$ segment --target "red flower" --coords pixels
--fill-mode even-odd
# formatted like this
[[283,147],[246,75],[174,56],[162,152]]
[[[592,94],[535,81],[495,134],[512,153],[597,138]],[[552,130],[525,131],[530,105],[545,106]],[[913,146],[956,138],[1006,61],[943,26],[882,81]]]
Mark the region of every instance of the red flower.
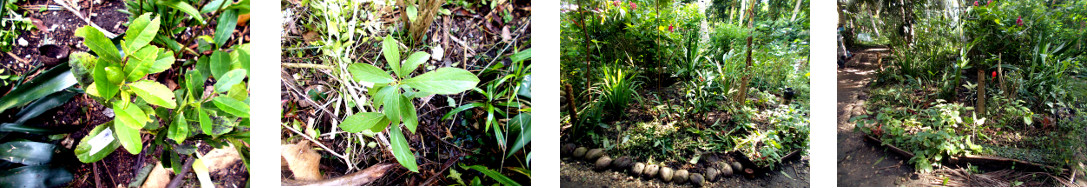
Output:
[[1023,26],[1023,21],[1020,15],[1017,19],[1016,23],[1018,24],[1016,25]]
[[632,2],[629,3],[629,4],[632,10],[637,8],[637,7],[636,3]]
[[990,0],[987,2],[987,5],[993,4],[991,3],[994,1]]
[[992,72],[992,77],[995,77],[993,78],[997,77],[997,72],[995,71]]
[[674,28],[673,29],[673,25],[670,25],[668,28],[670,32],[672,32]]
[[619,6],[620,1],[613,1],[613,5],[617,7]]
[[980,6],[979,3],[979,1],[975,1],[974,4],[974,6]]

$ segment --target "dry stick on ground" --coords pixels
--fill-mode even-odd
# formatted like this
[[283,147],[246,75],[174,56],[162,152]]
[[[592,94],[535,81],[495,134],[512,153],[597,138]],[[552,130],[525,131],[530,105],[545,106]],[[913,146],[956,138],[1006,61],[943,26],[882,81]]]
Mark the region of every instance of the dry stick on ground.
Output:
[[63,2],[63,0],[52,0],[56,3],[62,6],[67,10],[71,12],[77,16],[79,18],[91,26],[101,31],[105,36],[109,38],[114,38],[118,35],[113,33],[108,30],[104,29],[96,24],[87,17],[85,17],[80,13],[74,9],[70,7],[67,3]]
[[385,175],[385,174],[390,172],[398,165],[393,163],[386,163],[372,166],[361,171],[336,178],[316,181],[300,181],[283,179],[283,185],[292,186],[356,186],[369,184]]
[[195,159],[190,157],[185,163],[180,172],[167,184],[166,188],[176,188],[180,186],[186,176],[186,174],[190,172]]
[[317,64],[299,63],[282,63],[280,64],[285,68],[310,68],[323,69],[330,70],[334,69],[332,66],[328,65]]
[[97,162],[93,162],[95,163],[92,163],[93,169],[95,176],[94,174],[95,185],[97,186],[101,186],[102,184],[100,178],[100,176],[98,168]]
[[[436,173],[437,174],[441,174],[445,172],[451,165],[458,161],[459,161],[460,156],[456,157],[453,157],[448,160],[447,161],[443,166],[441,170]],[[431,184],[435,179],[435,178],[441,176],[439,175],[434,175],[436,176],[432,176],[426,180],[423,184],[419,184],[422,186],[427,186]]]

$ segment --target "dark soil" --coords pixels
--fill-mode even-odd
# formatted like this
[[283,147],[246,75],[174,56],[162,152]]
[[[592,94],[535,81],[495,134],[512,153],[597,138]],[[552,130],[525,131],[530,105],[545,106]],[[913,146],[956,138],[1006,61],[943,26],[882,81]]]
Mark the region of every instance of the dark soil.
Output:
[[[460,104],[484,100],[484,96],[474,92],[467,92],[456,95],[434,95],[431,99],[422,98],[413,102],[417,108],[419,126],[415,134],[406,134],[410,147],[416,152],[419,174],[398,166],[394,171],[375,181],[370,185],[450,185],[458,183],[447,176],[450,169],[456,169],[468,182],[471,177],[489,178],[477,171],[461,169],[458,165],[484,165],[492,170],[499,171],[518,182],[528,182],[529,178],[498,167],[520,166],[511,162],[525,160],[511,158],[502,163],[501,150],[495,143],[494,137],[485,131],[480,111],[472,109],[474,117],[460,117],[442,122],[441,117],[451,110],[446,101],[450,99]],[[512,54],[514,47],[524,50],[530,48],[530,1],[511,1],[513,20],[507,23],[501,18],[501,14],[487,6],[478,6],[473,10],[447,3],[443,8],[450,10],[452,15],[437,15],[420,45],[410,47],[415,51],[431,52],[432,45],[440,45],[444,50],[443,61],[429,61],[421,66],[448,67],[453,66],[477,73],[490,66],[510,65],[510,60],[506,56]],[[335,88],[339,83],[321,70],[312,69],[284,68],[281,76],[285,83],[281,87],[283,115],[282,122],[289,125],[293,122],[299,122],[305,128],[309,123],[323,134],[331,132],[333,117],[337,120],[343,119],[310,104],[309,99],[322,105],[333,103],[324,108],[330,112],[337,108],[332,100],[344,96],[334,92],[323,92],[328,96],[312,98],[306,93],[311,90],[320,91],[324,88]],[[285,25],[283,45],[284,51],[283,63],[321,63],[323,55],[316,49],[309,48],[305,41],[320,40],[316,32],[308,30],[304,22],[296,20]],[[348,166],[353,166],[358,169],[381,163],[397,163],[391,152],[380,149],[361,149],[362,153],[350,154],[364,159],[360,164],[347,164],[341,159],[323,152],[321,171],[326,178],[338,177],[350,172]],[[381,55],[381,44],[371,39],[368,43],[356,45],[354,51],[363,53],[352,55],[353,61],[361,63],[376,63]],[[348,143],[343,137],[347,134],[339,134],[334,138],[325,135],[317,138],[321,143],[340,153],[356,143]],[[385,12],[374,12],[375,16],[382,16],[384,21],[398,25],[398,30],[403,30],[397,11]],[[309,9],[284,0],[283,9],[292,9],[296,18],[305,14],[312,14]],[[405,33],[384,31],[378,31],[369,35],[382,36],[393,35],[406,45],[410,45]],[[287,142],[293,142],[301,138],[291,131],[282,129],[281,136]],[[494,76],[480,75],[480,85],[495,79]],[[510,41],[503,41],[502,29],[509,29]],[[291,173],[284,167],[283,177],[291,178]],[[299,92],[294,91],[287,83],[293,83]],[[288,54],[304,54],[295,57]],[[513,157],[525,155],[516,153]],[[377,63],[382,68],[384,63]]]
[[848,121],[851,117],[863,114],[865,110],[864,106],[868,95],[866,87],[872,80],[875,73],[878,69],[874,53],[862,50],[857,52],[853,59],[848,62],[846,68],[838,70],[838,141],[838,186],[895,186],[907,178],[914,170],[912,165],[906,164],[908,159],[887,151],[882,148],[864,141],[862,133],[853,131],[854,124]]

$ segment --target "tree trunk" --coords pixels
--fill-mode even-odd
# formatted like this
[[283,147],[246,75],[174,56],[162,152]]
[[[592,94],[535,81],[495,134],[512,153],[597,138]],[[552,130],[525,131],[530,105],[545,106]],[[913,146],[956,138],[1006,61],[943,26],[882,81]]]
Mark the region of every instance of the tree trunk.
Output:
[[[584,36],[582,45],[583,44],[585,48],[585,53],[583,53],[585,69],[583,78],[585,78],[586,82],[584,87],[587,89],[592,87],[592,68],[590,58],[590,46],[589,31],[586,30],[586,26],[589,22],[586,18],[586,11],[583,4],[578,6],[579,11],[578,11],[581,16],[581,30]],[[592,95],[588,95],[589,99],[585,101],[592,101]]]
[[977,94],[977,100],[976,107],[975,111],[978,112],[978,115],[986,115],[986,104],[985,106],[986,98],[986,78],[985,71],[979,67],[977,70],[978,77]]
[[790,21],[795,21],[797,15],[800,9],[801,5],[802,3],[803,5],[803,0],[797,0],[796,4],[794,8],[793,13],[791,17]]
[[399,11],[404,25],[405,29],[409,31],[409,36],[411,39],[411,45],[418,44],[422,41],[423,36],[432,24],[435,17],[441,7],[445,2],[445,0],[415,0],[418,11],[417,12],[416,21],[412,22],[407,15],[407,7],[412,3],[409,3],[404,0],[397,0],[397,4],[401,7]]
[[741,81],[740,89],[735,100],[741,102],[741,104],[746,103],[746,95],[750,78],[750,74],[748,71],[752,65],[752,53],[753,47],[752,42],[754,29],[753,29],[755,13],[754,9],[756,0],[751,0],[751,4],[747,6],[749,7],[747,13],[748,20],[747,24],[749,29],[751,30],[747,39],[747,49],[746,66],[744,69],[744,75]]

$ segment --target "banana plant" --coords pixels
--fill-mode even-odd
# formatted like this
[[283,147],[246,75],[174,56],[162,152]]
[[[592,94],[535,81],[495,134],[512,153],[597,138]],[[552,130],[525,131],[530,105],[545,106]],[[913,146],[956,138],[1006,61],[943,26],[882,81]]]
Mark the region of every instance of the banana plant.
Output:
[[475,87],[479,81],[478,77],[467,70],[450,67],[439,68],[419,75],[412,76],[413,72],[430,58],[430,54],[423,52],[413,52],[405,61],[401,62],[399,47],[399,43],[390,36],[386,36],[382,44],[382,52],[387,64],[386,69],[382,69],[370,64],[362,63],[353,63],[348,66],[348,71],[354,81],[360,82],[373,83],[373,87],[368,89],[369,103],[373,111],[356,113],[347,117],[339,126],[344,131],[354,133],[362,133],[368,137],[385,130],[390,124],[394,126],[389,130],[391,150],[398,162],[403,166],[413,172],[418,172],[418,167],[413,153],[400,127],[401,123],[414,135],[418,125],[418,118],[415,105],[411,102],[414,98],[436,94],[450,95],[463,92]]

